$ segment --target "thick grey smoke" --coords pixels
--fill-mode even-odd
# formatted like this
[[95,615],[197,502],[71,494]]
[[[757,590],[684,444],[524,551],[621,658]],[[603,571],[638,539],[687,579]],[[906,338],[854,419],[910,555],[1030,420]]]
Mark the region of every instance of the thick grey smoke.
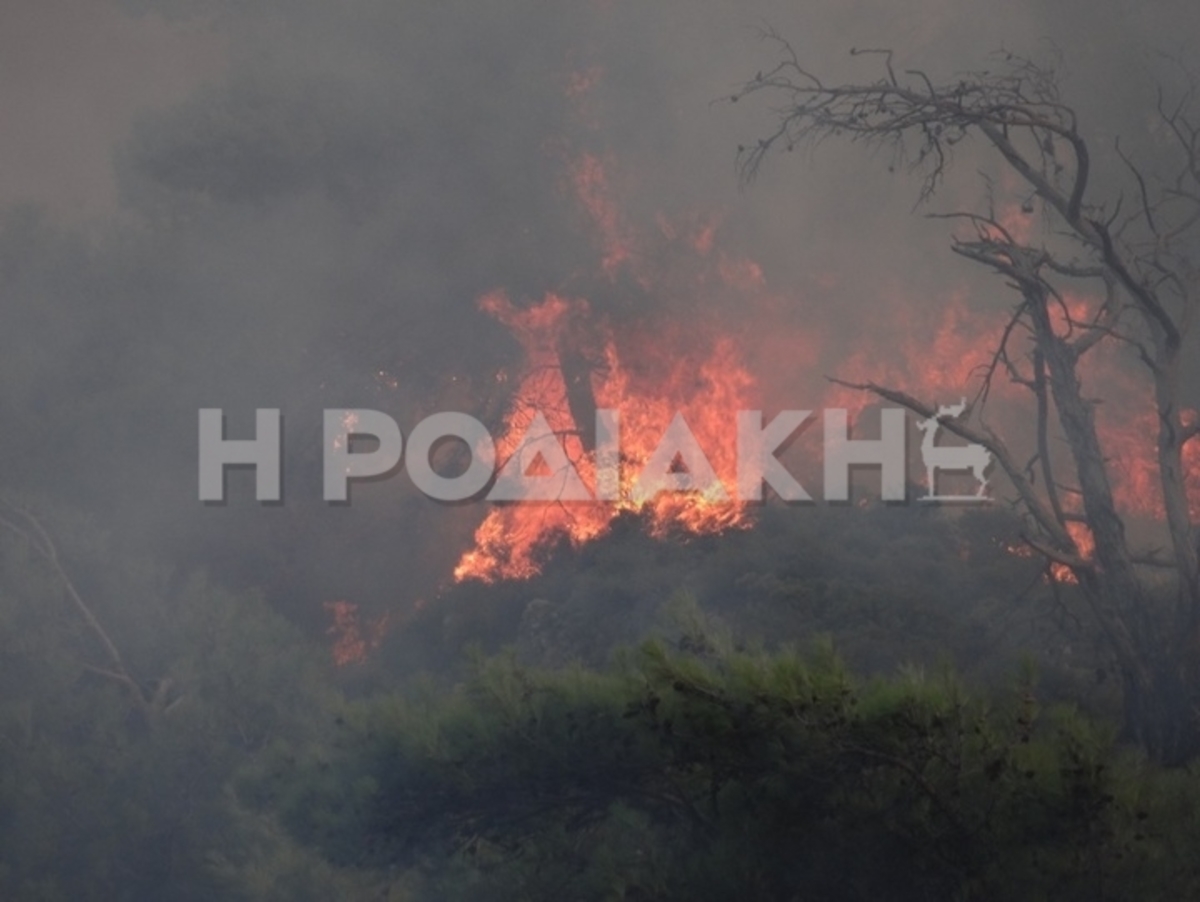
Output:
[[[653,235],[657,221],[718,221],[721,246],[760,262],[778,315],[816,335],[820,366],[780,358],[772,385],[804,407],[814,387],[789,380],[828,371],[855,349],[885,293],[937,297],[956,291],[978,295],[980,307],[1008,303],[1000,287],[951,258],[944,226],[912,215],[917,183],[864,152],[830,146],[772,161],[749,191],[739,191],[734,150],[769,127],[763,106],[720,102],[775,57],[758,32],[775,27],[818,72],[853,74],[849,47],[891,47],[898,67],[920,66],[939,77],[987,65],[987,54],[1000,48],[1063,61],[1064,89],[1102,148],[1118,133],[1144,127],[1154,79],[1174,73],[1169,59],[1200,37],[1200,23],[1191,3],[1049,2],[994,3],[677,0],[659,3],[439,2],[126,2],[115,5],[60,1],[5,4],[0,12],[0,97],[7,135],[0,145],[0,293],[5,325],[0,338],[0,459],[9,483],[70,498],[134,542],[151,543],[188,564],[207,563],[231,579],[297,591],[303,608],[340,595],[381,607],[436,590],[480,515],[478,510],[441,507],[414,496],[399,480],[361,488],[351,509],[320,504],[320,409],[378,406],[407,428],[432,409],[463,409],[494,420],[505,398],[495,373],[517,361],[517,343],[475,306],[480,294],[500,287],[521,304],[554,289],[585,296],[614,315],[634,317],[726,297],[657,296],[600,275],[597,232],[565,184],[571,159],[584,152],[612,161],[613,192],[630,227]],[[249,500],[250,482],[235,474],[226,508],[203,507],[195,501],[196,409],[224,407],[232,433],[246,434],[255,407],[283,407],[288,441],[287,504],[263,510]],[[947,207],[978,203],[976,168],[993,165],[966,152],[942,199]],[[571,80],[593,76],[596,86],[580,100]]]

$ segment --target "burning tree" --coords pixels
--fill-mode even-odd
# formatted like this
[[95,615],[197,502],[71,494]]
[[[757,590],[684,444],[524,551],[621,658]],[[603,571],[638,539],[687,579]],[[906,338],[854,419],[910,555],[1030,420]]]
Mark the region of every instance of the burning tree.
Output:
[[[872,76],[863,82],[831,84],[804,68],[792,47],[781,39],[781,62],[742,87],[733,99],[762,94],[777,104],[774,131],[739,153],[743,176],[751,180],[771,151],[829,139],[861,142],[890,151],[920,173],[922,202],[939,190],[959,142],[972,139],[997,152],[1027,217],[1040,211],[1048,226],[1042,236],[988,204],[985,211],[942,214],[965,228],[953,238],[952,251],[1001,275],[1016,295],[1006,327],[980,384],[973,418],[944,421],[949,431],[987,448],[1010,480],[1026,519],[1025,542],[1078,587],[1121,676],[1127,733],[1161,761],[1180,762],[1200,751],[1200,506],[1187,469],[1195,469],[1200,423],[1181,397],[1183,353],[1200,302],[1200,125],[1194,120],[1193,89],[1175,101],[1158,91],[1156,132],[1165,148],[1149,167],[1116,144],[1113,155],[1124,181],[1102,197],[1090,147],[1073,108],[1062,100],[1054,68],[1004,52],[999,70],[968,73],[941,84],[920,70],[896,71],[890,50],[851,50],[876,66]],[[1155,411],[1156,486],[1169,539],[1157,553],[1140,548],[1114,496],[1112,462],[1096,420],[1096,402],[1083,391],[1087,362],[1101,345],[1128,348]],[[1034,447],[1026,460],[982,416],[992,383],[1004,378],[1028,390]],[[852,385],[931,418],[937,408],[897,386],[859,380]],[[1055,423],[1070,450],[1066,460],[1056,460],[1051,447]],[[1170,594],[1166,616],[1156,613],[1164,590]]]

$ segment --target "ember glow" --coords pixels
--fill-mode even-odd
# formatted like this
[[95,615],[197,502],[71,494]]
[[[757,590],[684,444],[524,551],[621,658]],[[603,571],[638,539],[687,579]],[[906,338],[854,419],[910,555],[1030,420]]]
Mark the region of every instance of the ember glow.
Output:
[[365,626],[361,624],[357,604],[343,600],[324,603],[324,607],[331,617],[333,622],[326,632],[332,637],[332,657],[335,664],[340,667],[366,661],[370,653],[378,647],[386,631],[389,617],[385,614],[371,624]]
[[[1079,557],[1085,561],[1090,560],[1095,550],[1095,544],[1094,537],[1090,529],[1086,524],[1076,521],[1068,521],[1067,529],[1076,546]],[[1049,567],[1049,576],[1058,582],[1068,584],[1076,584],[1078,580],[1070,567],[1060,563],[1051,563]]]

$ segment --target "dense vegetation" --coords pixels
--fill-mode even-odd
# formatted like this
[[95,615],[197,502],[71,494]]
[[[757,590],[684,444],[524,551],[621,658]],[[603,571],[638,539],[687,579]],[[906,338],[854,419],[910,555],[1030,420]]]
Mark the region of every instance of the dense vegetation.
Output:
[[[408,428],[433,410],[464,410],[499,428],[523,363],[520,339],[477,308],[480,296],[501,287],[520,305],[556,292],[587,299],[596,315],[641,334],[659,317],[728,320],[770,376],[764,394],[817,407],[813,378],[843,364],[873,319],[879,348],[898,338],[883,295],[986,298],[987,280],[966,281],[934,262],[915,225],[888,213],[888,184],[851,152],[800,188],[783,181],[735,201],[733,131],[764,123],[713,118],[711,97],[765,62],[735,50],[734,4],[481,2],[117,0],[120,6],[206,20],[229,59],[183,97],[144,112],[115,151],[114,209],[85,225],[48,206],[0,205],[0,899],[21,902],[588,900],[1173,900],[1200,898],[1200,774],[1195,761],[1148,757],[1123,717],[1122,680],[1154,665],[1145,686],[1169,691],[1160,733],[1195,751],[1200,599],[1179,630],[1159,575],[1091,594],[1144,624],[1135,655],[1117,656],[1084,584],[1112,567],[1075,558],[1065,535],[1049,543],[1077,581],[1052,580],[1004,502],[977,511],[921,505],[763,505],[748,531],[654,539],[634,515],[585,548],[545,547],[542,574],[523,582],[445,584],[480,519],[478,506],[434,504],[401,478],[360,486],[352,508],[322,501],[321,410],[349,406],[383,409]],[[945,50],[942,69],[975,68],[1015,22],[1028,44],[1062,24],[1098,134],[1119,134],[1122,117],[1144,128],[1147,98],[1129,74],[1131,17],[1091,15],[1086,3],[1028,3],[927,17],[880,1],[778,5],[819,25],[805,39],[839,54],[860,23]],[[255,504],[248,471],[230,473],[227,505],[196,502],[196,410],[224,409],[231,434],[245,435],[257,407],[285,410],[286,505]],[[30,42],[4,77],[21,88],[22,59],[72,60],[92,85],[78,132],[53,133],[46,164],[122,105],[103,96],[112,75],[73,45],[50,53]],[[343,602],[371,632],[368,659],[334,667],[328,603]],[[1173,229],[1147,191],[1128,189],[1124,208],[1157,233],[1134,263],[1157,274]],[[649,234],[630,258],[663,271],[663,292],[608,264],[627,230]],[[1159,372],[1197,408],[1195,356],[1171,340]],[[1029,145],[1053,182],[1074,125]],[[735,285],[742,255],[766,282],[764,320]],[[721,280],[698,284],[686,239],[719,265]],[[1044,309],[1058,273],[1027,285],[1025,310]],[[1132,520],[1107,553],[1118,564],[1144,532]],[[1188,186],[1200,181],[1200,134],[1188,125]],[[1094,155],[1095,172],[1124,167],[1124,146]],[[936,147],[962,137],[957,127],[921,130]],[[611,197],[586,165],[599,160],[611,177]],[[53,89],[30,93],[40,123]],[[1067,197],[1067,223],[1095,232]],[[985,71],[969,96],[998,96]],[[1040,453],[1038,489],[1058,482]],[[563,183],[591,172],[584,198]],[[1175,453],[1190,429],[1167,430]],[[928,122],[903,116],[874,130]],[[1190,212],[1200,192],[1173,197]]]
[[1051,588],[1030,560],[1005,551],[1005,516],[997,512],[953,517],[881,506],[763,511],[758,529],[719,541],[650,541],[631,522],[585,552],[549,551],[545,575],[527,584],[461,586],[403,628],[365,664],[334,670],[321,650],[252,594],[235,595],[202,575],[181,576],[152,564],[115,566],[110,543],[94,525],[59,512],[57,549],[151,703],[141,706],[105,666],[96,635],[79,616],[60,575],[25,538],[6,530],[0,598],[0,897],[18,899],[359,899],[856,899],[1180,899],[1200,892],[1191,850],[1200,831],[1200,774],[1152,766],[1117,736],[1117,709],[1102,663],[1070,618],[1070,587],[1057,586],[1062,626],[1039,622],[1040,647],[1015,630],[1013,618],[1045,607]]
[[970,696],[948,674],[930,678],[915,670],[892,680],[857,681],[826,651],[818,654],[733,652],[701,630],[686,630],[674,648],[650,641],[609,671],[528,672],[506,658],[480,660],[474,678],[449,695],[392,698],[355,708],[342,753],[283,780],[288,823],[338,862],[410,866],[418,897],[434,899],[845,900],[1191,898],[1200,890],[1200,872],[1191,859],[1200,786],[1185,774],[1158,772],[1115,748],[1107,730],[1065,707],[1041,711],[1033,683],[1017,684],[991,704]]

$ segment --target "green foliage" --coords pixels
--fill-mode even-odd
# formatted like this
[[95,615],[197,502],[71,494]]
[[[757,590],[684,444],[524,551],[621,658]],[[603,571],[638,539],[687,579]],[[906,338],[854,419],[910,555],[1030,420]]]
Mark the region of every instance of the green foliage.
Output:
[[933,667],[948,659],[971,685],[1002,682],[1026,654],[1037,659],[1045,696],[1074,700],[1092,711],[1117,710],[1113,681],[1098,685],[1095,673],[1105,663],[1095,652],[1094,638],[1080,629],[1080,601],[1073,587],[1048,585],[1037,560],[1011,553],[1021,545],[1019,521],[1000,508],[947,514],[923,506],[807,507],[768,505],[758,510],[754,529],[717,536],[649,540],[635,517],[619,518],[610,534],[578,550],[563,548],[549,556],[544,572],[528,581],[490,585],[471,582],[454,586],[390,636],[381,655],[396,676],[452,669],[463,648],[475,642],[492,652],[514,644],[523,663],[555,667],[574,659],[601,667],[616,647],[635,644],[658,627],[658,607],[677,590],[691,593],[704,610],[719,616],[739,643],[767,646],[830,634],[849,665],[858,673],[890,673],[909,661]]
[[1173,899],[1195,897],[1200,882],[1182,836],[1196,836],[1200,784],[1191,776],[1160,772],[1117,751],[1111,733],[1067,708],[1042,711],[1027,677],[993,703],[969,696],[948,672],[932,678],[914,670],[892,679],[855,680],[827,646],[814,652],[741,652],[696,625],[694,612],[678,643],[647,642],[606,670],[529,671],[508,655],[475,659],[471,678],[449,693],[427,691],[358,705],[349,717],[339,753],[275,776],[296,789],[284,813],[291,828],[339,862],[399,865],[430,899],[873,899]]
[[[112,677],[103,648],[67,596],[62,579],[26,541],[6,531],[0,538],[0,898],[17,900],[306,899],[350,898],[351,881],[297,846],[260,815],[251,813],[233,792],[233,780],[272,747],[304,748],[313,742],[335,699],[318,655],[257,597],[231,595],[197,576],[170,587],[154,567],[106,562],[106,539],[85,524],[62,517],[63,541],[92,610],[101,618],[150,704],[142,704],[128,685]],[[308,886],[306,893],[281,890],[291,884]]]

